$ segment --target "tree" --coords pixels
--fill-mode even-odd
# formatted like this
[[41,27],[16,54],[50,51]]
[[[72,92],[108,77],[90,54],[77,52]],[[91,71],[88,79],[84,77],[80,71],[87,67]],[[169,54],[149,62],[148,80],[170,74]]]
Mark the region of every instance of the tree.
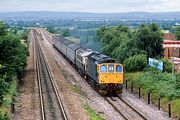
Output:
[[130,57],[135,55],[142,54],[146,54],[146,52],[142,50],[141,50],[134,46],[134,41],[131,39],[128,40],[124,42],[117,48],[112,52],[114,53],[112,53],[115,59],[122,63],[124,63],[125,60]]
[[4,23],[0,22],[0,59],[0,106],[2,102],[4,95],[7,94],[9,87],[9,85],[12,83],[10,82],[13,78],[17,77],[20,80],[23,76],[25,72],[27,57],[28,54],[27,49],[22,43],[21,45],[20,39],[11,33],[7,31],[7,28]]
[[162,45],[163,41],[162,35],[160,30],[156,24],[152,24],[148,25],[141,25],[139,29],[134,35],[134,43],[137,48],[145,51],[146,52],[148,57],[157,58],[159,58],[163,56],[163,49]]
[[0,21],[0,36],[1,36],[7,35],[8,31],[7,33],[7,28],[5,24],[4,23]]
[[109,28],[103,27],[97,31],[97,37],[101,43],[102,45],[102,52],[115,58],[117,54],[113,53],[119,46],[130,39],[131,37],[131,33],[128,27],[120,25],[121,26],[115,27],[111,27]]
[[51,33],[55,33],[56,32],[54,28],[55,27],[50,26],[46,28],[48,29],[47,30]]
[[[13,35],[6,33],[6,35],[0,36],[0,57],[0,65],[1,63],[4,67],[1,69],[0,73],[1,75],[6,74],[8,75],[7,80],[11,80],[12,76],[17,75],[18,79],[19,78],[23,76],[20,74],[24,73],[26,65],[27,57],[28,54],[27,49],[24,45],[22,45],[19,38],[18,37],[14,37]],[[5,27],[1,27],[2,32],[3,31],[7,31],[3,29],[7,29]]]
[[176,26],[176,31],[175,32],[177,40],[180,40],[180,26],[178,26],[177,28]]
[[62,35],[63,37],[67,37],[70,36],[70,31],[67,29],[62,31]]
[[[103,27],[97,31],[97,37],[100,42],[102,45],[102,51],[103,53],[108,55],[119,61],[120,63],[124,63],[126,61],[126,66],[129,66],[129,64],[132,59],[136,59],[137,58],[132,58],[130,57],[135,56],[137,57],[138,55],[142,57],[142,54],[148,56],[146,57],[158,58],[162,57],[163,53],[163,49],[162,44],[163,41],[161,31],[156,24],[151,24],[149,25],[141,25],[138,30],[132,31],[127,27],[121,25],[117,27],[112,27],[106,28],[108,27]],[[137,67],[138,66],[133,66],[136,67],[131,69],[133,70],[143,70],[141,69],[136,69]],[[128,59],[128,63],[126,60]]]
[[147,65],[147,56],[142,54],[138,55],[135,55],[131,57],[130,57],[124,61],[125,71],[130,72],[138,71],[142,71]]

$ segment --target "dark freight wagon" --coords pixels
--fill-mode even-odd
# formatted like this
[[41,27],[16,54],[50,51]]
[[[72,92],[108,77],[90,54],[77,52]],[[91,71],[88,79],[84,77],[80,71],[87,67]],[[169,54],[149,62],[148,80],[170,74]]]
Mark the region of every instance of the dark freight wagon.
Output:
[[79,45],[75,43],[70,43],[72,44],[67,45],[67,57],[73,64],[74,66],[76,63],[76,59],[75,58],[76,54],[76,50],[77,50],[81,47]]

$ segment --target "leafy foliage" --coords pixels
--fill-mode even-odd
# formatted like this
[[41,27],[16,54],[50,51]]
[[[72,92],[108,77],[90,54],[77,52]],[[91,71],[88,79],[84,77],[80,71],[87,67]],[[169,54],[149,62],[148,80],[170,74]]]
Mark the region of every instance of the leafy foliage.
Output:
[[156,24],[152,24],[148,25],[141,25],[139,29],[135,34],[134,41],[136,42],[134,42],[136,47],[142,50],[146,51],[148,57],[155,58],[159,58],[163,56],[163,49],[162,44],[163,40],[162,35],[160,30]]
[[143,67],[145,67],[145,63],[137,69],[138,66],[133,62],[134,63],[134,67],[132,64],[132,61],[136,61],[134,60],[139,58],[132,58],[132,56],[145,54],[147,57],[158,58],[162,57],[163,53],[162,43],[163,41],[160,29],[158,27],[156,24],[151,24],[149,25],[141,25],[138,30],[133,31],[128,28],[128,27],[120,25],[120,26],[115,27],[111,27],[107,28],[108,27],[103,27],[97,31],[97,36],[102,45],[102,52],[114,58],[120,62],[126,64],[124,64],[127,71],[134,71],[143,70]]
[[97,31],[97,35],[99,39],[102,44],[102,50],[104,53],[113,57],[117,57],[118,56],[113,56],[113,51],[114,51],[119,47],[126,41],[127,41],[131,38],[131,34],[129,28],[125,26],[120,26],[116,27],[111,27],[109,28],[103,27],[99,30]]
[[0,21],[0,36],[8,35],[7,34],[7,27],[4,23]]
[[3,100],[3,96],[7,93],[9,84],[5,81],[6,78],[5,77],[7,76],[3,75],[5,76],[0,76],[0,104],[2,104]]
[[164,58],[162,59],[164,66],[164,71],[168,72],[169,73],[173,72],[172,71],[172,64],[168,59]]
[[70,31],[67,29],[62,31],[62,35],[63,37],[67,37],[70,36]]
[[142,71],[147,65],[147,56],[142,54],[138,55],[135,55],[131,57],[130,57],[124,61],[125,71],[130,72],[138,71]]
[[56,31],[53,26],[48,26],[47,29],[50,33],[55,33]]
[[14,76],[18,78],[20,81],[23,76],[25,72],[27,57],[28,54],[27,49],[25,46],[26,45],[21,44],[19,37],[13,37],[15,36],[11,34],[13,33],[8,32],[7,28],[4,23],[0,22],[0,57],[0,65],[1,63],[0,70],[0,99],[1,105],[4,95],[7,94],[8,87],[11,83],[12,80]]
[[175,31],[176,36],[177,40],[180,40],[180,26],[178,26]]
[[172,80],[172,75],[166,72],[164,72],[164,73],[159,70],[152,68],[151,68],[145,72],[145,73],[135,80],[136,81],[135,84],[141,87],[147,91],[147,92],[151,92],[156,93],[161,97],[166,97],[170,100],[178,98],[180,98],[180,93],[179,95],[180,89],[176,87],[177,85],[177,79]]
[[180,73],[177,73],[176,76],[176,88],[179,89],[180,89]]

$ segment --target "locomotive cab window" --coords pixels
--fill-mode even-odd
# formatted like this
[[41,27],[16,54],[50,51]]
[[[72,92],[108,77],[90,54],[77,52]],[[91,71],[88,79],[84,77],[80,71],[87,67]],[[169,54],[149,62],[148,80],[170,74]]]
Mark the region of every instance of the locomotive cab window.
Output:
[[107,68],[106,65],[102,65],[101,67],[100,65],[100,72],[107,72]]
[[114,65],[108,65],[108,72],[114,72]]
[[116,67],[116,72],[122,72],[122,66],[118,65]]

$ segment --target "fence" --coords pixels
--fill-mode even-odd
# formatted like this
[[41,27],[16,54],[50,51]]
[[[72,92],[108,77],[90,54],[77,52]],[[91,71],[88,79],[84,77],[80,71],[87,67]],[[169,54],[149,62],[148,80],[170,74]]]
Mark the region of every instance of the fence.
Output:
[[[131,93],[136,94],[134,95],[138,95],[138,98],[142,98],[143,95],[144,98],[143,99],[147,100],[147,103],[150,104],[152,103],[156,105],[158,110],[160,110],[162,108],[161,105],[161,97],[158,96],[156,99],[156,102],[152,101],[152,94],[153,94],[152,92],[142,93],[142,88],[137,86],[135,86],[133,82],[128,80],[127,78],[125,81],[124,87],[125,85],[125,89]],[[169,109],[167,109],[169,117],[170,119],[172,116],[172,112],[171,101],[169,101],[167,105],[167,108]],[[177,118],[180,120],[180,117]]]

